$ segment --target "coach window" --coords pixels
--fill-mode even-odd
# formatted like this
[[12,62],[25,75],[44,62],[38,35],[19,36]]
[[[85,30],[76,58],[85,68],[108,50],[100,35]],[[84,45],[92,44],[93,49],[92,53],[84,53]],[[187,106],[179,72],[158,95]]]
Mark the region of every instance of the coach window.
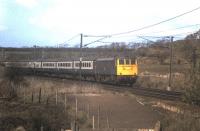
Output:
[[79,67],[79,63],[76,63],[75,66],[78,67]]

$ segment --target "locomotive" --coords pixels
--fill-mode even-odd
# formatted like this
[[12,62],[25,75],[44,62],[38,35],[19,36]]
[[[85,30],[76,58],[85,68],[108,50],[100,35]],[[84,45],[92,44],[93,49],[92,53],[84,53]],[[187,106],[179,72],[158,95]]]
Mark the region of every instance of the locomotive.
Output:
[[73,60],[51,61],[9,61],[3,62],[3,65],[7,68],[16,68],[21,71],[26,72],[38,74],[42,74],[55,75],[60,77],[71,78],[80,78],[83,80],[93,80],[99,82],[105,82],[117,84],[127,84],[132,85],[136,81],[138,73],[138,69],[137,60],[128,58],[118,58],[114,57],[112,58],[101,58],[93,60]]

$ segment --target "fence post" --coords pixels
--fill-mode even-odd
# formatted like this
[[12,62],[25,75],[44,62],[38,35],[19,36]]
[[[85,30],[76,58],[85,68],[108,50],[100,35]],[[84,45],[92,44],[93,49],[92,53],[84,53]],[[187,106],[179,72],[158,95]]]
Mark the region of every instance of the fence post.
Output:
[[43,126],[41,126],[40,130],[43,131]]
[[78,106],[78,101],[76,97],[76,108],[75,106],[76,110],[76,115],[75,113],[76,116],[76,120],[77,118]]
[[47,97],[46,104],[47,106],[49,102],[49,97]]
[[108,111],[106,112],[107,120],[107,128],[110,128],[109,124]]
[[26,91],[24,87],[24,96],[23,94],[24,98],[24,103],[25,105],[26,95]]
[[92,125],[94,131],[95,127],[95,124],[94,126],[95,122],[94,115],[93,115],[92,119],[93,121],[93,125],[92,123],[93,127]]
[[64,112],[66,112],[66,106],[67,108],[66,101],[66,94],[65,92],[65,96],[64,105]]
[[100,105],[98,105],[98,130],[100,127]]
[[58,93],[58,90],[56,88],[56,104],[57,106],[58,97],[57,99],[58,95],[57,97]]
[[90,115],[90,104],[88,104],[88,119]]
[[32,94],[31,98],[32,104],[34,100],[34,95],[32,90]]
[[41,103],[41,89],[40,87],[39,94],[39,103]]

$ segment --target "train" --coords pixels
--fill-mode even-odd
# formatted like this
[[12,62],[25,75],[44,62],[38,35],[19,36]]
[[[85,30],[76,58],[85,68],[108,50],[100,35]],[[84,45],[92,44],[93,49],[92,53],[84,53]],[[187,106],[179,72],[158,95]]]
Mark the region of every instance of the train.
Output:
[[133,85],[135,82],[137,78],[138,74],[138,66],[137,61],[136,59],[126,58],[121,58],[114,57],[110,58],[100,58],[93,60],[69,60],[49,61],[45,60],[29,61],[5,61],[1,64],[7,68],[14,68],[21,71],[22,72],[28,72],[31,74],[43,74],[61,77],[79,79],[84,80],[88,80],[100,82],[105,82],[116,84],[124,84]]

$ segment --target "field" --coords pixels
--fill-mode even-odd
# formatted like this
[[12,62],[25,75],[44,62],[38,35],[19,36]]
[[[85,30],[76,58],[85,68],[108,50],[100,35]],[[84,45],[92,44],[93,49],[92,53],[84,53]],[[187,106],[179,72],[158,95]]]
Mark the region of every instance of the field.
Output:
[[[162,89],[166,90],[169,84],[169,65],[163,65],[155,64],[151,65],[145,64],[141,64],[138,66],[139,70],[139,77],[135,85],[136,86],[140,86],[148,88],[155,88]],[[185,84],[187,82],[190,72],[189,68],[190,69],[189,65],[185,64],[186,65],[178,65],[176,64],[172,66],[172,73],[171,90],[180,91],[184,91],[186,87]]]
[[[25,81],[30,85],[26,86],[21,85],[17,90],[16,89],[18,97],[12,100],[0,102],[2,108],[0,110],[0,130],[10,130],[18,127],[22,127],[28,130],[37,130],[42,128],[45,130],[53,129],[60,130],[61,128],[66,129],[73,127],[74,122],[76,118],[78,124],[80,129],[92,129],[93,125],[93,116],[94,118],[94,129],[106,129],[110,128],[123,129],[154,128],[156,122],[161,119],[161,116],[154,111],[149,107],[145,107],[137,102],[135,96],[128,93],[126,95],[113,92],[105,90],[101,88],[102,85],[91,83],[84,83],[86,82],[78,83],[77,81],[63,80],[55,81],[57,80],[40,77],[26,77]],[[77,106],[75,105],[77,100]],[[77,108],[77,114],[76,111],[76,106]]]

